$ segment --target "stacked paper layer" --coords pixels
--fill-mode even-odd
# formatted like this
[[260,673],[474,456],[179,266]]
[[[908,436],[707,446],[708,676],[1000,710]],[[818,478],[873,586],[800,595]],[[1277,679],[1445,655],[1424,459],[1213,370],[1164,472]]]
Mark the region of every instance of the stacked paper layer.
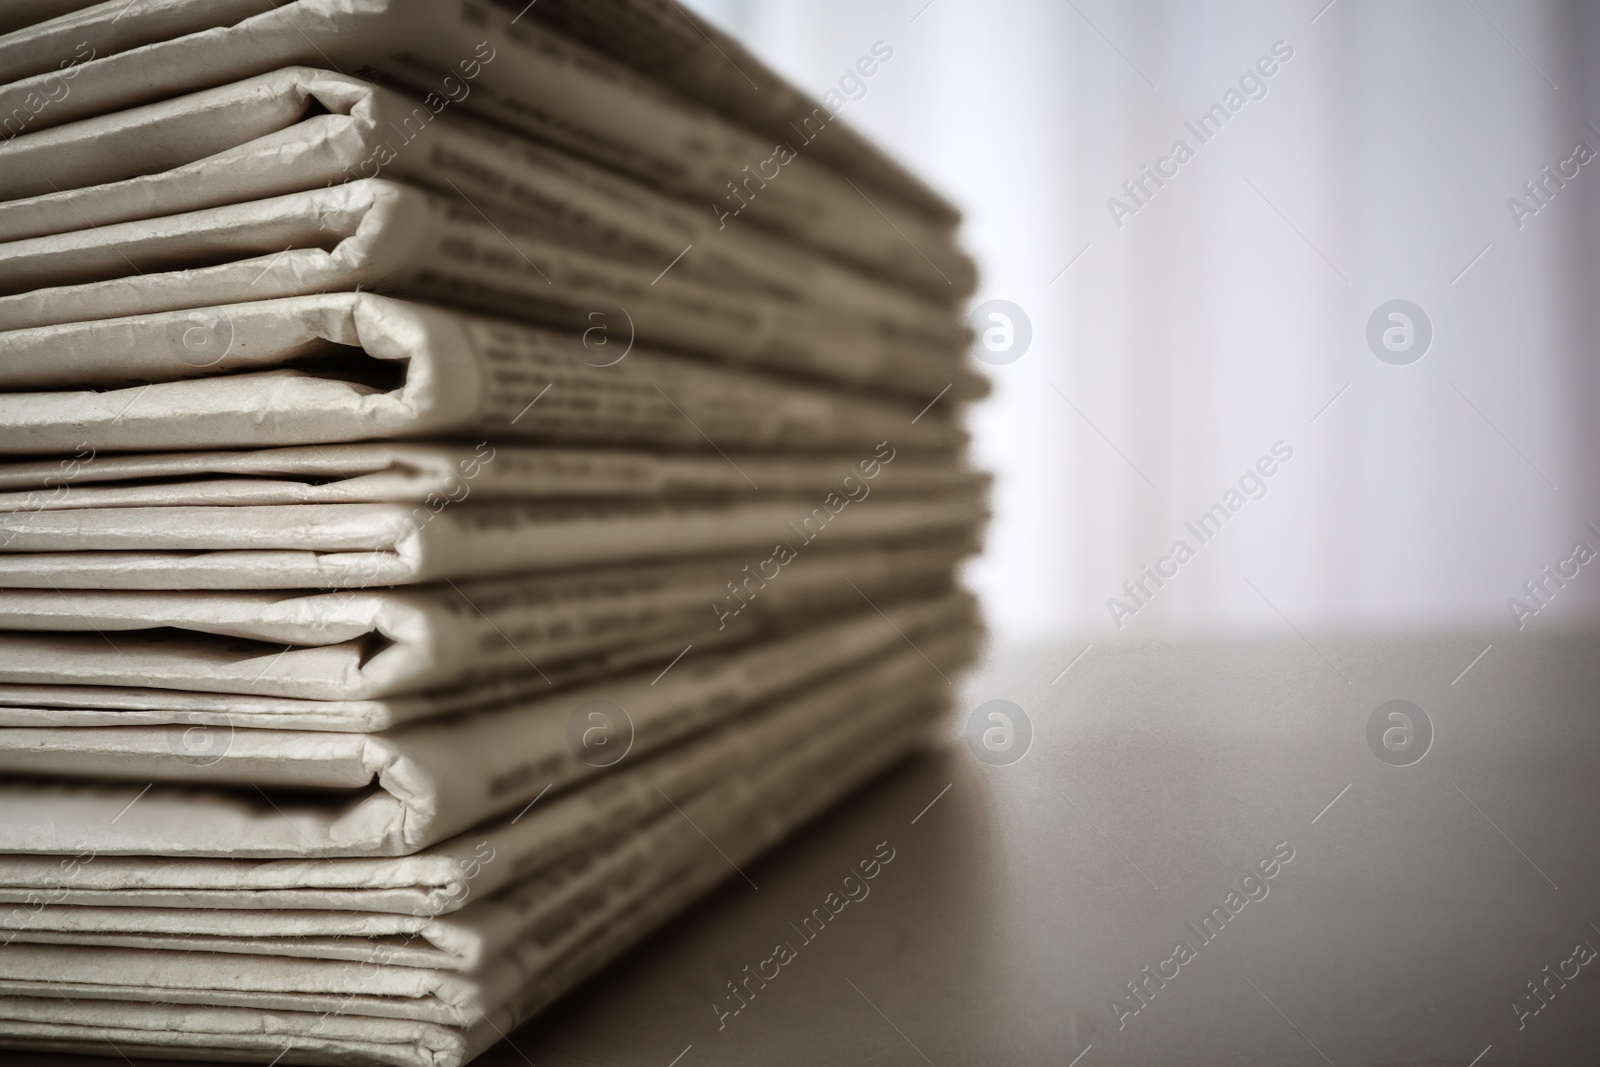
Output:
[[932,736],[980,636],[974,605],[954,577],[980,539],[988,482],[965,462],[961,405],[982,394],[960,309],[975,281],[948,204],[725,37],[665,0],[441,4],[428,0],[21,0],[0,17],[0,468],[0,1047],[271,1063],[464,1064],[787,833]]

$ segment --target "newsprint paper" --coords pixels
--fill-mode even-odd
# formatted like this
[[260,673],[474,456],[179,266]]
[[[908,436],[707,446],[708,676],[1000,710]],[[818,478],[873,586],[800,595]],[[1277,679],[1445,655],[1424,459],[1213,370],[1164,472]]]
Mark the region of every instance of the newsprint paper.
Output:
[[[92,788],[14,778],[0,787],[0,852],[69,852],[86,847],[105,854],[278,856],[398,855],[427,846],[534,798],[542,789],[567,787],[595,774],[566,737],[572,710],[592,699],[623,709],[632,723],[632,749],[645,753],[718,723],[784,690],[917,642],[918,636],[971,627],[973,607],[965,593],[894,606],[895,624],[873,610],[787,637],[686,662],[654,684],[650,672],[458,717],[427,719],[379,735],[247,729],[234,731],[217,759],[196,759],[176,744],[170,729],[135,726],[0,730],[0,769],[11,774],[65,772],[107,782]],[[253,782],[251,792],[216,794],[199,806],[184,783],[226,785]],[[267,800],[259,788],[325,789],[324,799]],[[118,819],[140,787],[109,784],[117,779],[156,784]]]
[[966,301],[978,284],[952,205],[842,122],[838,92],[810,101],[726,35],[670,0],[11,0],[0,12],[0,1060],[42,1050],[183,1061],[462,1067],[803,823],[939,735],[984,633],[959,570],[980,547],[991,480],[968,464],[964,414],[989,385],[971,366]]
[[[427,0],[299,0],[274,7],[259,0],[200,0],[137,3],[113,0],[0,40],[0,123],[10,135],[33,132],[296,65],[327,66],[416,93],[432,111],[454,106],[667,189],[729,225],[753,223],[899,278],[953,304],[972,290],[976,271],[951,242],[952,218],[930,216],[891,190],[872,185],[870,193],[806,152],[809,141],[825,136],[832,117],[822,107],[796,119],[795,134],[777,160],[772,141],[678,95],[512,9],[470,0],[448,4]],[[781,168],[775,178],[749,179],[765,160]]]
[[927,399],[943,388],[961,368],[961,349],[886,334],[847,310],[818,308],[761,292],[725,292],[692,277],[603,255],[565,242],[546,228],[512,219],[491,220],[469,203],[379,177],[316,190],[0,245],[0,327],[16,329],[330,291],[370,290],[553,324],[580,335],[610,311],[614,328],[645,344],[695,348],[722,359],[877,387]]
[[[670,657],[691,642],[698,649],[749,639],[813,618],[912,592],[941,589],[968,545],[954,542],[818,553],[797,561],[780,580],[734,584],[748,603],[728,591],[735,577],[750,582],[749,560],[737,557],[571,571],[413,588],[326,592],[127,592],[84,590],[0,590],[0,702],[19,699],[24,686],[42,700],[58,687],[149,688],[170,699],[174,691],[320,700],[327,709],[309,729],[325,728],[336,708],[408,694],[453,691],[455,704],[514,671],[565,681]],[[256,716],[224,699],[215,702],[237,724],[256,724]],[[283,727],[289,715],[261,715],[261,726]],[[21,724],[13,709],[0,707],[0,724]],[[52,712],[52,721],[92,723]],[[101,717],[132,724],[136,715]]]
[[482,211],[487,219],[531,225],[560,241],[630,265],[699,281],[727,293],[799,303],[850,313],[863,327],[943,352],[960,352],[968,341],[958,310],[751,226],[721,226],[712,214],[618,173],[479,121],[455,109],[434,112],[414,98],[330,71],[295,66],[212,89],[0,141],[0,241],[10,242],[266,199],[375,176],[425,188]]
[[[101,451],[248,448],[423,436],[529,438],[601,445],[650,444],[705,450],[708,438],[720,449],[859,450],[887,440],[891,448],[953,449],[966,442],[945,401],[883,398],[824,388],[634,346],[619,332],[608,342],[580,331],[556,332],[363,293],[341,292],[0,333],[0,449],[13,454],[76,455],[89,446]],[[965,371],[942,382],[952,394],[964,393]]]
[[[57,983],[3,982],[11,994],[0,999],[0,1014],[13,1034],[91,1052],[108,1035],[131,1054],[174,1054],[173,1043],[207,1058],[282,1056],[281,1062],[304,1062],[313,1057],[351,1063],[381,1062],[458,1067],[612,958],[653,926],[785,833],[920,741],[914,724],[927,721],[940,704],[933,700],[924,711],[901,714],[875,735],[863,731],[818,759],[815,746],[803,746],[760,771],[683,803],[682,813],[721,842],[721,856],[690,839],[680,823],[647,837],[661,863],[640,866],[605,890],[580,895],[544,923],[532,922],[508,949],[467,976],[444,968],[328,964],[308,993],[275,993],[271,986],[289,976],[258,965],[237,967],[238,956],[218,954],[219,966],[192,963],[200,953],[174,953],[176,970],[139,958],[140,971],[156,986],[106,983],[107,965],[117,962],[114,948],[91,950],[100,969],[87,972],[84,961],[63,955],[34,961],[29,973],[49,973]],[[257,990],[237,988],[228,975],[257,974]],[[223,978],[224,988],[191,989],[179,983]],[[473,870],[492,870],[480,838]],[[303,990],[308,976],[297,968],[290,981]],[[60,998],[63,983],[76,995],[70,1008]],[[149,1042],[151,1032],[166,1032],[158,1046]],[[233,1004],[271,1005],[271,1012]]]

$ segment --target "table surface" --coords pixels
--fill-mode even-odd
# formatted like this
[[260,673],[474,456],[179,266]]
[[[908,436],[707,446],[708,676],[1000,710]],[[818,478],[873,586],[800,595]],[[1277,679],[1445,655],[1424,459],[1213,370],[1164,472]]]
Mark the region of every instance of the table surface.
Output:
[[[1595,634],[1499,634],[1105,646],[999,651],[963,687],[963,710],[999,698],[1023,708],[1034,734],[1025,758],[1004,767],[979,761],[963,740],[892,770],[762,859],[729,880],[680,919],[478,1061],[484,1067],[702,1067],[727,1064],[1321,1065],[1537,1065],[1600,1063],[1600,959],[1535,1001],[1526,984],[1566,967],[1580,942],[1600,947],[1600,850],[1594,846],[1600,760],[1600,645]],[[1433,724],[1425,757],[1405,767],[1383,762],[1367,741],[1374,710],[1392,699],[1411,700]],[[885,842],[895,858],[808,943],[791,926],[842,888],[844,877]],[[733,1017],[726,984],[771,957],[778,941],[797,946],[794,957]],[[1268,880],[1243,880],[1276,850],[1294,855]],[[1196,931],[1215,906],[1230,918],[1208,941]]]

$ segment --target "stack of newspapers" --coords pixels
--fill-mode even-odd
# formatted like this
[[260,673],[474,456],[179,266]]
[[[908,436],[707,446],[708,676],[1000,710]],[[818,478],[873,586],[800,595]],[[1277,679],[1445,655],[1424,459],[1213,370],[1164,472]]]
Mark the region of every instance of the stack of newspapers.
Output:
[[962,304],[975,283],[950,206],[721,33],[665,0],[113,0],[16,0],[0,14],[0,517],[0,1048],[255,1062],[464,1064],[848,791],[935,735],[981,628],[955,573],[981,537],[988,483],[967,464],[961,410],[984,386],[967,364]]

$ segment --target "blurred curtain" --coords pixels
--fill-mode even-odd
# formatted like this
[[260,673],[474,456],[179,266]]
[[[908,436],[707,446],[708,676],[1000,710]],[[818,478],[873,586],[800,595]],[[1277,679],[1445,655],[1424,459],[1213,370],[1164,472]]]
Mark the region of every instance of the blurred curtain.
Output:
[[[1033,347],[1016,363],[991,369],[996,394],[973,415],[977,459],[999,475],[989,553],[971,571],[999,636],[1009,640],[1124,637],[1174,630],[1388,629],[1512,625],[1508,603],[1547,564],[1556,565],[1599,518],[1592,241],[1600,198],[1600,166],[1571,163],[1578,141],[1600,153],[1600,119],[1593,64],[1600,14],[1584,4],[1476,2],[1116,3],[1109,0],[700,0],[695,6],[819,94],[881,39],[895,56],[842,113],[962,205],[985,278],[979,297],[1012,300],[1031,316]],[[1406,366],[1382,361],[1366,341],[1369,317],[1397,298],[1420,306],[1433,331],[1427,354]],[[1600,565],[1551,595],[1538,626],[1594,616],[1600,606]],[[1204,544],[1185,527],[1216,504],[1245,501]],[[1279,442],[1294,452],[1258,490],[1244,475]],[[1139,580],[1182,540],[1194,553],[1161,585]],[[1138,610],[1113,620],[1111,597]]]

